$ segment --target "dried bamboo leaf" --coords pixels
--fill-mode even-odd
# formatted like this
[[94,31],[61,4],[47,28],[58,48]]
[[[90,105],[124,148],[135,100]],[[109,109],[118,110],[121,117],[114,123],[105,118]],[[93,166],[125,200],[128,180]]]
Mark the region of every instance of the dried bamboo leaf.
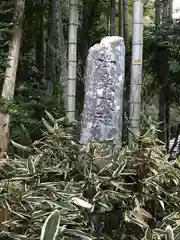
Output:
[[32,150],[32,149],[26,146],[20,145],[22,144],[17,143],[12,140],[11,139],[11,143],[14,144],[12,145],[19,149],[23,150],[24,151],[31,152]]

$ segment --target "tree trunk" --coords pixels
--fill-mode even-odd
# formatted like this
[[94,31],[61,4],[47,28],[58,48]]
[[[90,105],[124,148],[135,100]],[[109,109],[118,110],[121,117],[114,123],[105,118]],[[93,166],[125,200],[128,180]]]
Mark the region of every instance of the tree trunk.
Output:
[[[171,81],[168,75],[169,74],[168,69],[168,46],[164,43],[162,42],[158,44],[158,46],[157,57],[159,66],[158,71],[158,75],[159,89],[159,128],[160,130],[159,137],[162,141],[166,143],[167,149],[168,152],[169,134],[169,129],[170,109],[170,97]],[[167,0],[163,0],[163,22],[165,25],[168,21],[172,21],[172,14],[170,17],[169,13],[170,14],[168,3],[171,1]]]
[[155,23],[156,27],[160,25],[161,19],[161,7],[160,0],[156,0],[155,3]]
[[123,2],[123,11],[124,9],[123,13],[123,17],[124,29],[124,37],[125,41],[126,51],[126,53],[129,45],[129,34],[128,19],[129,21],[128,14],[128,0],[122,0]]
[[[27,79],[27,75],[29,74],[29,63],[31,60],[32,49],[34,46],[34,41],[32,44],[32,36],[34,31],[32,31],[33,27],[32,22],[34,19],[34,8],[31,8],[32,4],[32,2],[30,1],[26,1],[25,4],[25,8],[23,24],[23,32],[21,42],[21,54],[23,61],[20,61],[21,66],[19,66],[21,70],[17,72],[19,73],[18,80],[23,79]],[[19,87],[19,81],[17,82],[16,80],[16,86]],[[27,8],[27,12],[26,10]]]
[[77,7],[78,1],[76,0],[70,0],[70,9],[69,28],[69,32],[68,51],[68,92],[67,99],[68,97],[67,112],[69,121],[74,121],[75,119],[75,110],[76,102],[75,104],[76,98],[76,77],[77,57],[77,38],[78,18],[78,12]]
[[123,17],[123,0],[119,0],[119,36],[124,37],[124,32]]
[[48,33],[47,47],[46,56],[46,70],[47,86],[47,90],[51,96],[52,93],[52,86],[53,78],[57,76],[55,76],[56,56],[57,38],[57,33],[56,14],[56,1],[58,0],[50,0],[49,3],[49,14]]
[[169,21],[172,22],[173,20],[173,0],[168,0],[168,13]]
[[[12,100],[14,96],[16,77],[17,69],[19,58],[20,46],[22,34],[23,18],[25,1],[23,0],[17,0],[16,9],[17,22],[15,24],[12,33],[12,39],[9,46],[8,62],[8,66],[5,73],[5,77],[2,92],[2,98],[6,100]],[[8,142],[9,128],[9,124],[10,118],[8,114],[1,114],[0,117],[0,150],[1,154],[2,154],[8,150]]]
[[110,35],[110,9],[109,11],[110,7],[109,9],[109,3],[107,9],[106,14],[107,18],[106,19],[106,25],[107,31],[107,35]]
[[128,124],[127,120],[129,119],[129,103],[128,105],[130,94],[130,76],[129,69],[130,69],[128,57],[129,55],[129,27],[128,20],[129,22],[128,4],[128,0],[120,0],[122,1],[123,15],[123,36],[125,44],[126,59],[125,60],[125,75],[124,88],[124,92],[123,111],[123,133],[123,141],[128,142]]
[[131,76],[130,97],[130,112],[129,114],[130,126],[132,133],[130,131],[129,136],[129,145],[132,146],[133,142],[133,136],[139,133],[140,129],[140,124],[141,102],[141,95],[142,73],[142,62],[143,54],[142,56],[143,50],[143,22],[142,24],[143,18],[143,0],[134,0],[133,3],[133,15],[132,44],[132,53],[131,72]]
[[65,109],[67,109],[67,72],[67,53],[65,43],[63,30],[62,15],[61,8],[61,4],[60,0],[58,0],[56,1],[57,17],[57,27],[58,43],[57,47],[58,57],[60,60],[60,69],[61,67],[60,76],[60,84],[63,88],[63,94],[65,106]]
[[111,34],[110,32],[111,36],[115,36],[116,34],[116,0],[111,0]]
[[159,139],[160,139],[164,142],[168,143],[169,141],[169,122],[170,104],[169,106],[170,100],[170,90],[169,90],[171,86],[170,79],[168,79],[168,47],[162,43],[163,44],[159,44],[157,51],[157,56],[158,72],[159,92],[159,119],[158,119],[160,124],[159,125],[159,131],[160,129],[159,135]]
[[36,16],[37,25],[36,34],[36,65],[39,72],[40,78],[41,80],[44,76],[44,5],[43,0],[41,0],[41,2],[36,4],[38,5],[36,9],[37,9]]
[[163,22],[166,22],[168,17],[168,4],[167,0],[164,0],[163,3],[163,9],[162,18]]
[[89,47],[90,45],[90,38],[89,34],[91,31],[92,23],[93,7],[94,2],[91,2],[91,5],[87,0],[83,0],[82,19],[82,23],[80,29],[79,27],[79,32],[78,51],[79,57],[78,55],[79,62],[79,66],[78,73],[79,71],[79,76],[78,80],[76,84],[76,108],[78,112],[79,117],[80,116],[83,110],[84,94],[84,76],[86,61],[87,56]]
[[[166,143],[167,149],[168,152],[169,134],[170,136],[169,131],[170,131],[169,127],[170,111],[170,96],[171,84],[171,80],[169,76],[168,65],[168,57],[169,59],[168,46],[164,42],[160,42],[159,44],[158,42],[158,51],[156,51],[157,55],[157,63],[159,67],[158,68],[157,75],[158,73],[159,91],[159,127],[160,131],[159,133],[159,137],[162,141]],[[170,3],[170,0],[164,0],[163,3],[163,21],[165,25],[168,21],[172,21],[172,4],[170,7],[170,11],[169,8],[168,4]]]

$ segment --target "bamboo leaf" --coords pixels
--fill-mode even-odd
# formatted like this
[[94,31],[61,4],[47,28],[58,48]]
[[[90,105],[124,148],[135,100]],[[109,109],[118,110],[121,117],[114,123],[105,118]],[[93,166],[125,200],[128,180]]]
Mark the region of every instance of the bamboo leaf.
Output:
[[148,240],[153,240],[153,233],[152,229],[148,228],[147,227],[145,234],[145,239]]
[[166,233],[166,231],[159,228],[155,228],[157,229],[154,229],[154,232],[158,234],[165,235]]
[[43,197],[41,197],[35,196],[37,197],[31,196],[24,198],[25,200],[31,203],[40,203],[44,201],[45,201],[47,200]]
[[29,239],[26,235],[22,235],[11,232],[5,232],[6,235],[12,239],[17,240],[25,240]]
[[166,227],[167,236],[167,240],[174,240],[174,235],[172,227],[169,225]]
[[93,207],[93,205],[84,200],[83,200],[79,198],[76,197],[72,198],[72,201],[75,205],[89,209]]
[[40,159],[41,161],[42,154],[43,153],[39,154],[35,157],[34,162],[35,167],[37,164],[38,166]]
[[49,212],[44,212],[43,210],[39,210],[37,211],[32,214],[32,218],[35,219],[39,219],[49,215]]
[[52,123],[55,123],[56,122],[54,118],[49,112],[45,110],[45,112],[47,116],[49,119],[50,121],[51,119]]
[[67,229],[64,231],[71,235],[79,237],[84,240],[91,240],[94,239],[87,234],[82,231],[78,230],[71,229]]
[[159,199],[159,202],[164,212],[165,209],[164,204],[164,202],[163,201]]
[[27,165],[28,173],[32,175],[33,174],[35,173],[35,168],[33,160],[30,158],[28,158],[27,163]]
[[178,232],[175,236],[175,240],[179,240],[180,238],[180,232]]
[[56,123],[63,123],[68,121],[68,117],[66,116],[64,117],[63,117],[59,119],[56,120]]
[[32,149],[28,147],[15,142],[12,140],[11,141],[12,145],[19,149],[30,152]]
[[57,202],[56,201],[57,206],[58,206],[63,209],[70,211],[76,211],[77,209],[75,206],[67,201],[62,201],[64,200]]
[[48,132],[53,133],[54,133],[55,129],[54,131],[54,128],[49,125],[47,121],[43,118],[42,117],[42,121],[44,125],[48,131]]
[[41,233],[40,240],[55,240],[58,234],[60,222],[60,215],[58,210],[56,210],[50,214],[46,220],[42,228]]

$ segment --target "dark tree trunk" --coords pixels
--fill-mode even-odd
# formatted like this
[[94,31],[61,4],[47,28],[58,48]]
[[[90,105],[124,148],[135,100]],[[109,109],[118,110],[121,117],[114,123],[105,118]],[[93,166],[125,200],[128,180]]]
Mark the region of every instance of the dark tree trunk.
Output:
[[115,36],[116,34],[116,0],[111,0],[111,36]]
[[43,0],[40,1],[42,2],[38,3],[37,2],[36,21],[37,26],[36,31],[36,66],[39,72],[40,79],[41,78],[43,78],[44,74],[44,5]]
[[79,53],[78,51],[80,61],[79,68],[78,78],[77,85],[77,92],[76,97],[77,95],[77,99],[76,101],[78,105],[76,106],[78,110],[79,116],[83,110],[84,98],[84,75],[86,63],[86,59],[88,54],[88,50],[92,44],[91,42],[91,38],[89,33],[91,32],[92,27],[95,15],[96,4],[98,3],[98,0],[95,0],[91,2],[86,1],[88,0],[83,0],[83,7],[82,26],[80,30],[79,28],[79,34],[80,38],[78,44]]
[[49,0],[49,11],[48,32],[46,54],[46,71],[47,87],[49,94],[52,94],[52,84],[53,80],[56,76],[55,77],[56,69],[55,70],[56,63],[56,54],[57,40],[56,38],[57,34],[56,17],[56,11],[55,6],[56,8],[56,0]]
[[158,46],[157,53],[157,79],[159,83],[159,129],[160,131],[159,136],[160,140],[161,140],[167,144],[167,148],[168,150],[169,134],[169,124],[170,104],[170,81],[168,77],[169,70],[168,69],[168,47],[164,44],[162,44]]

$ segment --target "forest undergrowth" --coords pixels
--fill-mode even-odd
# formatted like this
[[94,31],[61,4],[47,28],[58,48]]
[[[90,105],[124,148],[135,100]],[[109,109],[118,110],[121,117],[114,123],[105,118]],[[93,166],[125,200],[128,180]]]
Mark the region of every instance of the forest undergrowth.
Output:
[[[179,184],[180,180],[179,159],[169,161],[169,156],[164,153],[164,147],[158,140],[156,136],[157,132],[154,126],[150,124],[148,131],[140,137],[135,149],[124,148],[111,155],[102,157],[103,143],[91,143],[86,146],[80,145],[76,137],[76,124],[70,124],[63,118],[56,120],[46,111],[47,119],[42,120],[46,130],[42,139],[36,141],[30,146],[26,147],[12,141],[13,145],[28,153],[29,157],[25,158],[18,156],[9,159],[1,165],[0,180],[0,218],[1,224],[0,239],[37,240],[41,235],[41,240],[62,239],[99,239],[120,240],[141,239],[148,240],[155,239],[180,240],[180,218],[179,214],[180,200],[180,193]],[[100,168],[97,161],[108,159],[105,167]]]

